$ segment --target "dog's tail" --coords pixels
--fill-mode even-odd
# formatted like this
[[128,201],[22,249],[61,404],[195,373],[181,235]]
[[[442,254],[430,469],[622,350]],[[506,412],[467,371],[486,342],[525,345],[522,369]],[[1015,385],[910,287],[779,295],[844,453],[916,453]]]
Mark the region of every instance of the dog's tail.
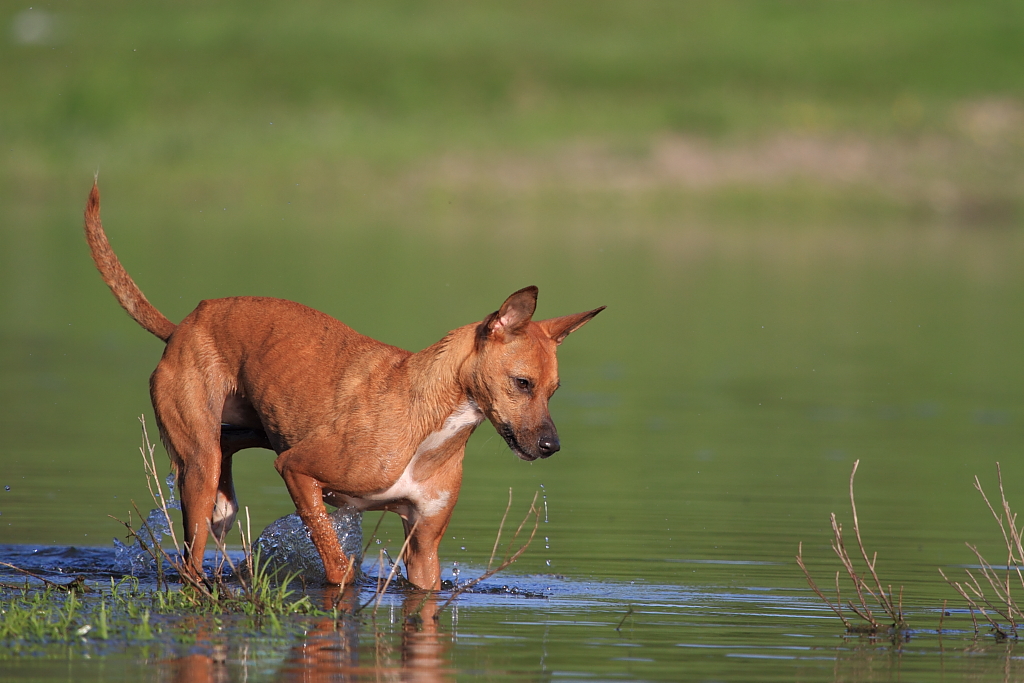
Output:
[[134,320],[147,330],[164,341],[168,339],[177,327],[150,303],[124,268],[113,251],[104,232],[100,218],[100,199],[98,185],[94,182],[85,211],[85,235],[90,248],[92,257],[104,280],[120,304]]

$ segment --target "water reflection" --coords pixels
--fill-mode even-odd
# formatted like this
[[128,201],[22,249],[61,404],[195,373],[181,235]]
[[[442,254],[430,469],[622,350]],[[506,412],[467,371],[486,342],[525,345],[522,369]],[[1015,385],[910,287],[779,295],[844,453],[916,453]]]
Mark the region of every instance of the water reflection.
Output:
[[[434,594],[414,591],[405,596],[400,609],[401,635],[399,651],[395,653],[388,629],[378,626],[377,617],[372,611],[366,618],[373,641],[373,648],[363,647],[362,652],[373,652],[373,661],[360,664],[359,657],[360,650],[358,618],[326,619],[318,621],[302,640],[296,643],[290,650],[282,670],[284,680],[309,682],[345,680],[371,675],[391,680],[432,682],[454,680],[450,675],[450,634],[440,632],[438,626],[438,603]],[[356,603],[357,595],[345,597],[350,611]]]
[[[310,683],[366,679],[433,683],[455,680],[451,657],[452,635],[440,629],[438,617],[439,603],[434,593],[411,592],[405,596],[396,617],[400,620],[400,644],[394,648],[390,627],[391,615],[377,615],[370,611],[355,616],[351,614],[358,604],[358,594],[350,592],[342,598],[340,617],[321,619],[312,623],[309,629],[291,645],[277,671],[280,680]],[[195,624],[196,642],[187,654],[165,663],[162,668],[177,683],[221,683],[238,677],[233,665],[240,664],[246,678],[251,667],[255,676],[266,665],[257,658],[248,662],[248,644],[241,646],[235,654],[236,661],[229,667],[229,650],[226,636],[212,618]],[[334,603],[329,595],[325,601]],[[361,644],[361,639],[373,641]]]

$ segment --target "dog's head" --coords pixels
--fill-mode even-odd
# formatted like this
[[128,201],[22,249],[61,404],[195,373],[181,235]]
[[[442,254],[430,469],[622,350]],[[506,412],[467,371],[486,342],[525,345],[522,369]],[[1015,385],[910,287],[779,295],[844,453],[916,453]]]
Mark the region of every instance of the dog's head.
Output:
[[559,385],[556,348],[566,337],[600,312],[604,307],[582,313],[534,322],[532,316],[536,308],[538,288],[531,286],[515,292],[494,312],[477,326],[474,358],[464,369],[463,382],[476,403],[515,453],[522,459],[530,461],[548,457],[560,449],[558,434],[548,409],[548,401]]

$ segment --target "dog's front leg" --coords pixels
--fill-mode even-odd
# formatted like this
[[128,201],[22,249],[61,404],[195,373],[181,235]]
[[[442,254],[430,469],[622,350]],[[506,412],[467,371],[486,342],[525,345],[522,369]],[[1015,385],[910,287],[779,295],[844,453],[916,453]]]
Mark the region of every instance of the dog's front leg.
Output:
[[438,547],[450,520],[454,504],[440,512],[427,516],[422,515],[403,517],[403,523],[407,537],[411,534],[405,558],[408,580],[418,588],[428,590],[441,590],[441,580]]
[[340,585],[349,584],[355,576],[349,557],[344,555],[322,499],[322,488],[319,481],[301,471],[302,456],[293,448],[281,454],[274,463],[283,478],[300,517],[309,531],[312,540],[324,563],[326,583]]

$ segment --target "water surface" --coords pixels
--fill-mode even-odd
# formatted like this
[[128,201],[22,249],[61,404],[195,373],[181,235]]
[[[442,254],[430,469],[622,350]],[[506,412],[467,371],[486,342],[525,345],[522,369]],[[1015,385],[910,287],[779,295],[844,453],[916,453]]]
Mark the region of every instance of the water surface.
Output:
[[[727,680],[914,678],[1016,672],[1015,645],[975,633],[961,601],[939,577],[976,561],[962,544],[975,541],[994,558],[1002,552],[997,528],[971,484],[975,473],[994,491],[995,462],[1001,461],[1011,503],[1024,486],[1018,454],[1024,411],[1020,391],[1024,271],[1018,268],[1022,244],[1015,233],[944,226],[779,227],[768,224],[744,243],[735,227],[708,228],[698,249],[656,231],[628,236],[554,229],[565,212],[600,221],[601,207],[539,213],[529,241],[510,240],[510,225],[462,236],[355,219],[332,229],[255,222],[247,226],[201,217],[190,206],[161,223],[147,223],[124,207],[106,220],[113,244],[150,299],[173,319],[181,319],[200,298],[241,294],[276,295],[312,305],[379,339],[407,348],[422,349],[456,326],[482,318],[524,284],[540,285],[539,317],[555,316],[605,305],[609,308],[560,348],[562,387],[551,404],[564,449],[544,462],[519,462],[486,423],[469,442],[461,499],[440,552],[447,576],[483,571],[511,486],[513,518],[520,519],[535,491],[546,512],[536,539],[517,565],[487,583],[544,595],[472,594],[442,614],[436,635],[436,676],[456,678],[647,680],[680,678]],[[140,461],[138,414],[151,415],[146,384],[162,345],[125,317],[92,269],[73,218],[43,219],[3,237],[26,261],[3,276],[5,326],[0,330],[2,465],[0,469],[0,538],[6,558],[26,559],[11,543],[39,548],[47,574],[87,572],[94,553],[108,553],[132,502],[149,510]],[[337,661],[319,670],[330,681],[402,666],[401,595],[390,596],[385,618],[353,622],[342,633],[295,621],[284,635],[225,633],[211,636],[232,676],[263,680],[298,678],[312,666],[303,653],[311,642],[342,640]],[[848,522],[847,478],[857,458],[860,524],[886,581],[902,586],[912,631],[908,641],[845,636],[838,619],[811,594],[793,560],[798,545],[825,586],[838,566],[830,551],[829,512]],[[54,647],[46,657],[5,658],[6,677],[144,679],[175,671],[188,649],[129,644],[117,651]],[[236,486],[256,529],[293,510],[268,452],[250,451],[236,457]],[[382,526],[381,543],[397,554],[401,529],[394,518]],[[944,599],[953,611],[940,638],[936,631]]]

